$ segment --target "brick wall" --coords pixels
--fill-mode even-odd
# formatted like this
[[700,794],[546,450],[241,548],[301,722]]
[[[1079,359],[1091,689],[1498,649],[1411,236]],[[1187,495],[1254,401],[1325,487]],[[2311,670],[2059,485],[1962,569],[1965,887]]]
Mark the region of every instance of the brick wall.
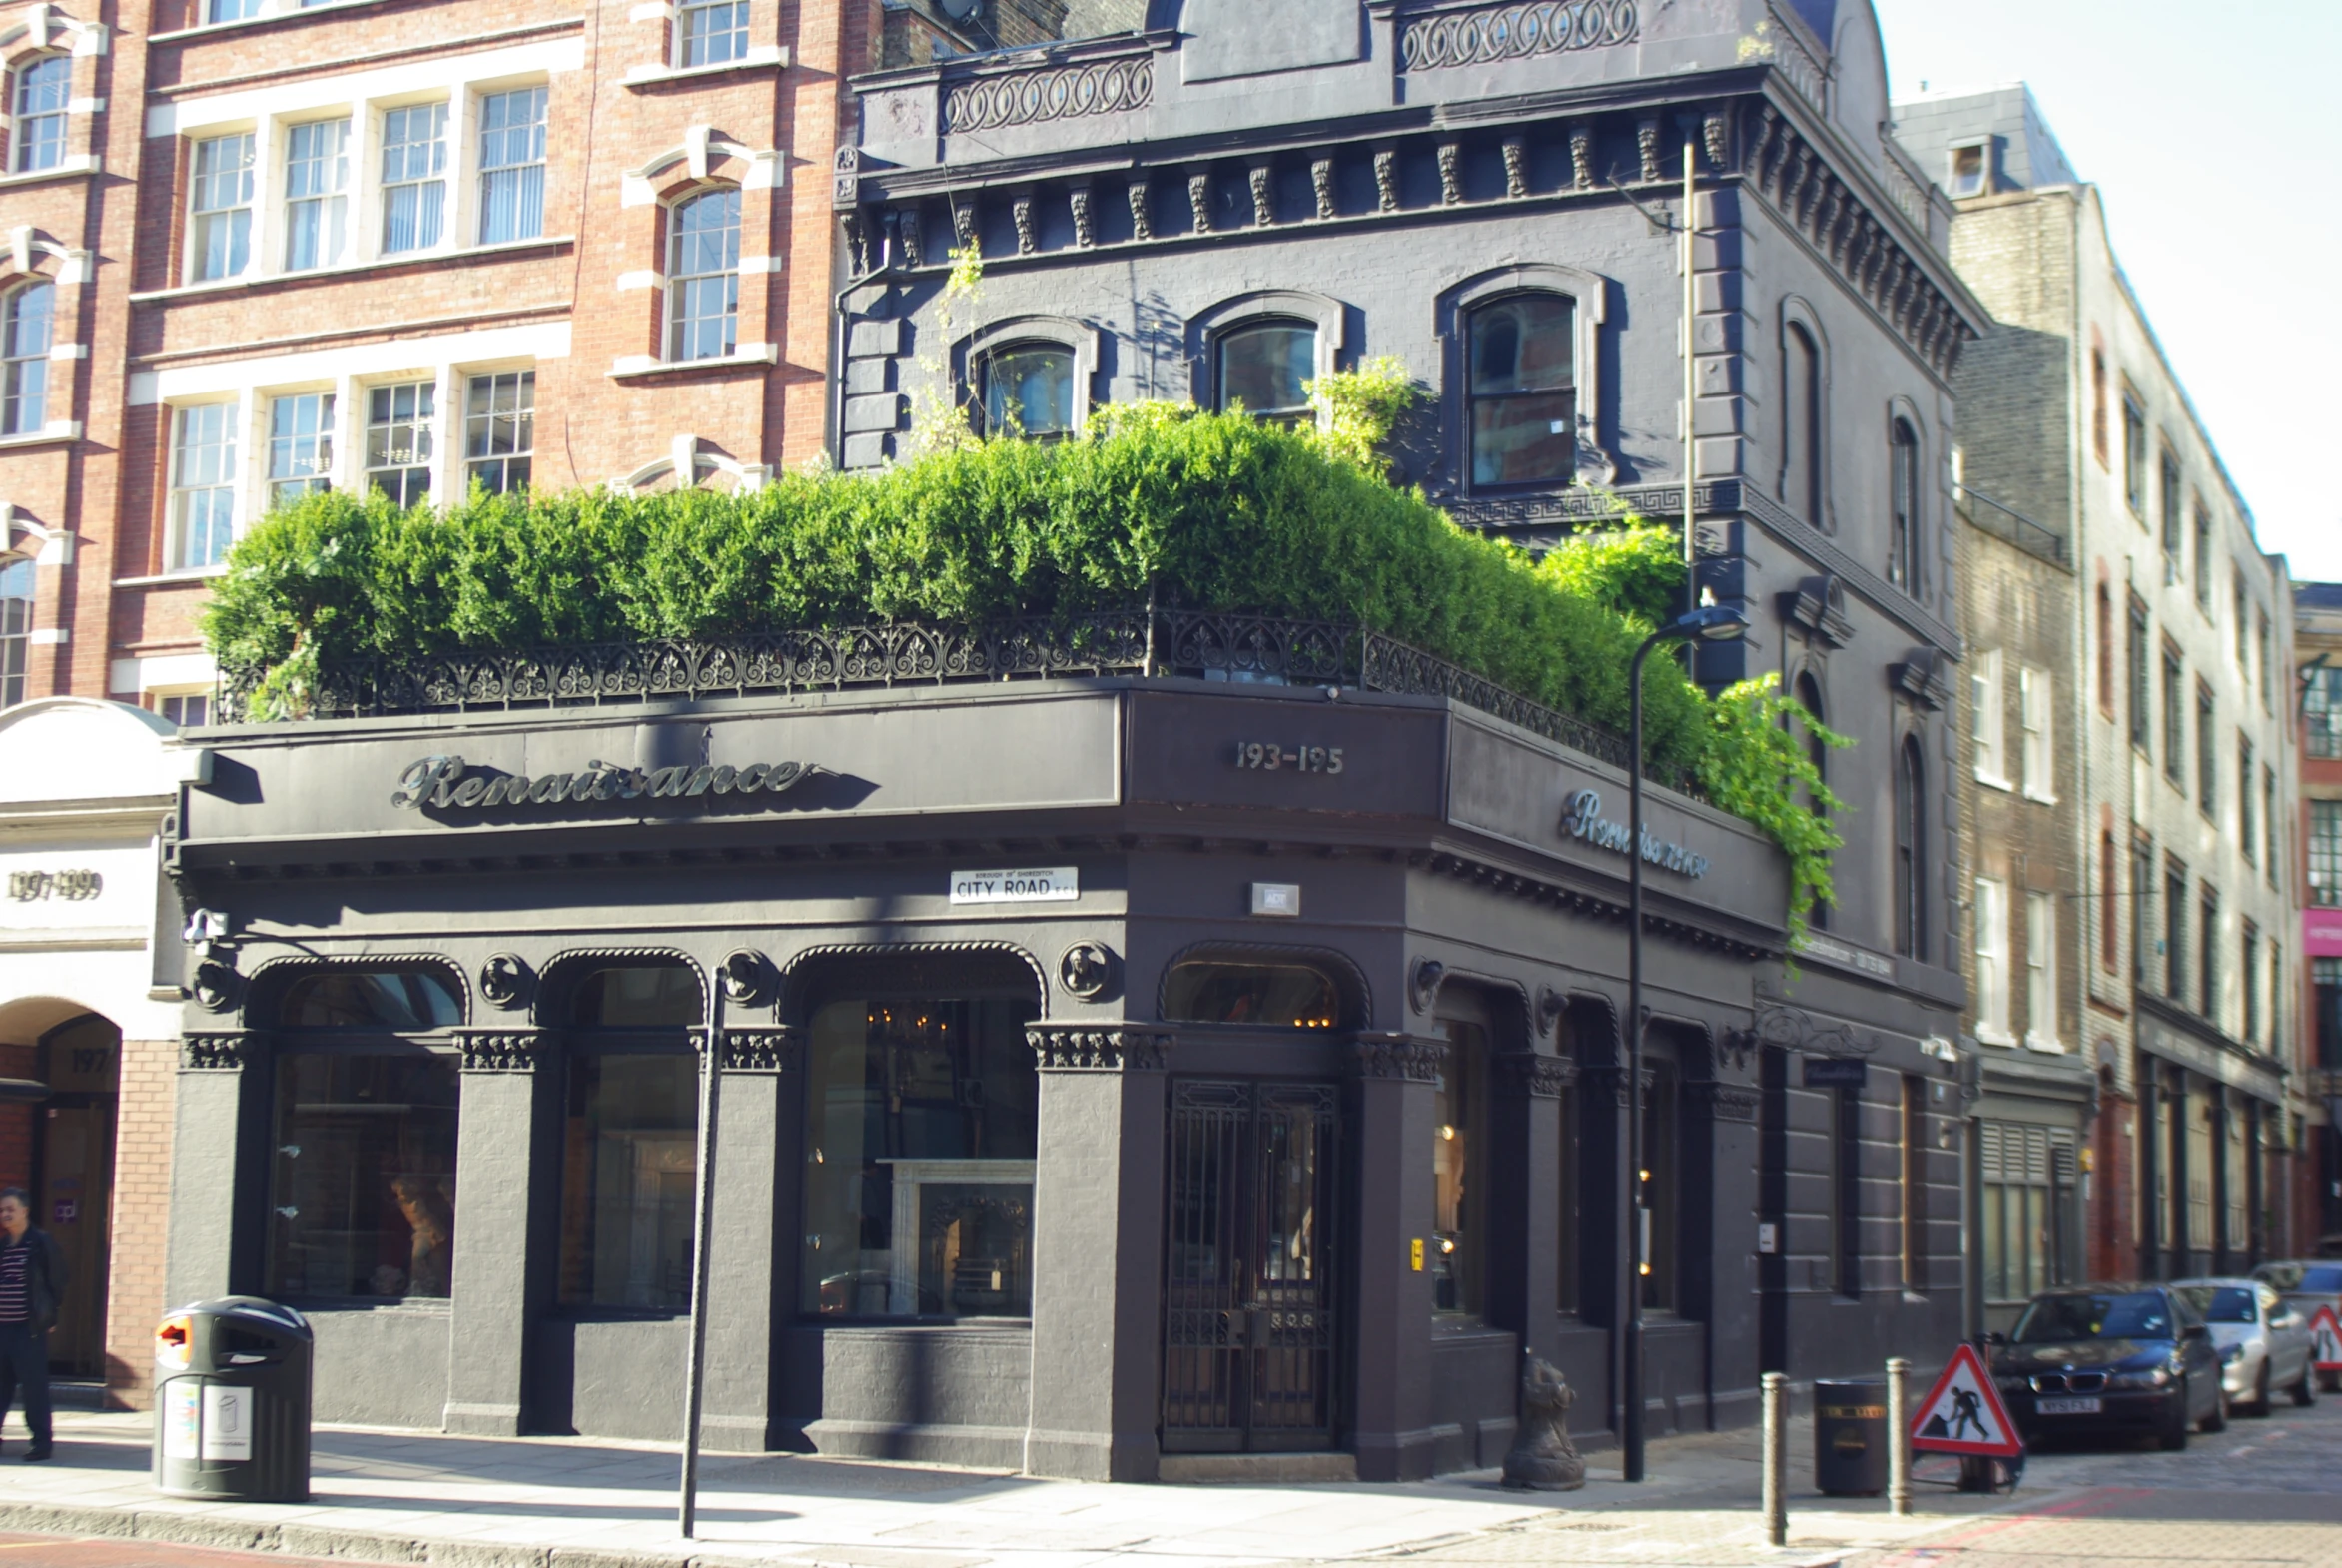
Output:
[[178,1056],[176,1041],[124,1041],[121,1046],[106,1349],[107,1403],[118,1408],[147,1408],[151,1400],[152,1337],[156,1322],[169,1303],[164,1298],[173,1103]]

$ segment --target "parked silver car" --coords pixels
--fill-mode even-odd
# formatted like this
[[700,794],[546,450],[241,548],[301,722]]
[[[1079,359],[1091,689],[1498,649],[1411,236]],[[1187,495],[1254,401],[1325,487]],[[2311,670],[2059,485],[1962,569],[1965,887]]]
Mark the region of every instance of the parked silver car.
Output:
[[[2252,1269],[2252,1279],[2273,1286],[2308,1327],[2320,1306],[2333,1308],[2338,1318],[2342,1318],[2342,1261],[2318,1258],[2269,1261]],[[2331,1392],[2342,1387],[2342,1374],[2322,1372],[2315,1379],[2317,1385]]]
[[2272,1390],[2284,1390],[2298,1406],[2315,1403],[2317,1382],[2308,1316],[2288,1302],[2273,1285],[2259,1280],[2231,1277],[2210,1277],[2176,1281],[2173,1287],[2207,1322],[2222,1363],[2222,1381],[2234,1409],[2260,1417],[2272,1413]]

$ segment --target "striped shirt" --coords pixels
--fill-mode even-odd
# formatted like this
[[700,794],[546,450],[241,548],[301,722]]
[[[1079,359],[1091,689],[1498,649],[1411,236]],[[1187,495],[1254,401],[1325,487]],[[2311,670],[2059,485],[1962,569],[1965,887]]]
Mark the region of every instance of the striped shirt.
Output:
[[13,1243],[0,1243],[0,1323],[20,1323],[30,1319],[29,1270],[32,1253],[29,1230],[25,1238]]

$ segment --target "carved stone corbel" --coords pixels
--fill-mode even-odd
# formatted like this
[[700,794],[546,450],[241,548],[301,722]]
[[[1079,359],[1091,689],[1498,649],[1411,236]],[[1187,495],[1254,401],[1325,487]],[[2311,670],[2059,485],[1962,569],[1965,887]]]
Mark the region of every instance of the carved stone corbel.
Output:
[[183,1036],[180,1060],[181,1071],[212,1072],[239,1071],[258,1058],[259,1037],[249,1032],[224,1032],[190,1031]]
[[533,1073],[550,1055],[552,1038],[547,1032],[538,1030],[485,1030],[459,1032],[460,1070],[466,1073]]

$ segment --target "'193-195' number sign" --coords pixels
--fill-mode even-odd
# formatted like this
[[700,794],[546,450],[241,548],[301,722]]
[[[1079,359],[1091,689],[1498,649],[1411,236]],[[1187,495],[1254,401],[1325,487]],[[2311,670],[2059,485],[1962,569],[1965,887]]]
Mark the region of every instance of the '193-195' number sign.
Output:
[[1235,766],[1240,770],[1291,770],[1306,773],[1339,774],[1344,770],[1343,748],[1305,745],[1287,749],[1274,742],[1237,742],[1235,749]]

